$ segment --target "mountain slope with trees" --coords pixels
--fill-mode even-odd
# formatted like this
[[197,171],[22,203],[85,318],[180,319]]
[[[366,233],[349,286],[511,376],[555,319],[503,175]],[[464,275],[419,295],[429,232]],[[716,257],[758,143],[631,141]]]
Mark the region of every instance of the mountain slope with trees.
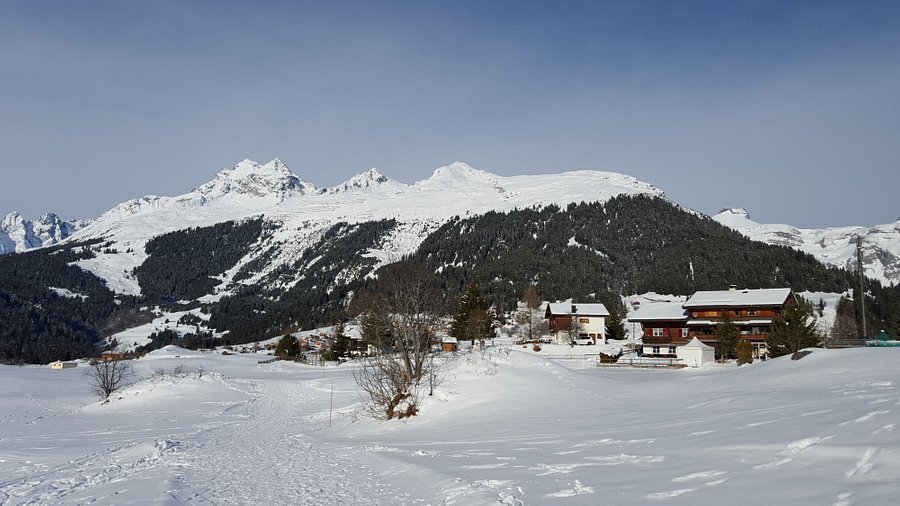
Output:
[[[146,241],[147,259],[134,271],[143,292],[141,298],[112,294],[99,278],[75,266],[76,261],[110,249],[107,241],[68,245],[0,258],[0,359],[38,362],[92,355],[114,321],[146,304],[184,310],[184,301],[210,315],[205,328],[224,333],[224,342],[236,344],[274,337],[288,331],[337,323],[346,317],[349,304],[363,298],[386,268],[424,268],[435,274],[444,300],[457,300],[469,285],[476,282],[487,304],[498,316],[515,308],[524,291],[533,285],[543,300],[598,301],[622,315],[621,295],[650,292],[687,295],[703,289],[722,289],[731,284],[751,288],[791,286],[795,291],[845,292],[858,284],[853,273],[820,264],[813,256],[787,247],[756,242],[708,218],[685,210],[662,198],[641,195],[615,197],[608,201],[512,210],[451,219],[422,239],[416,252],[379,268],[385,260],[377,254],[398,230],[397,220],[331,223],[308,234],[308,243],[293,246],[283,239],[284,222],[262,217],[176,231]],[[893,335],[900,331],[900,299],[897,288],[886,288],[874,281],[867,286],[867,317],[870,329],[883,328]],[[279,251],[292,246],[298,252],[292,261],[276,263]],[[853,304],[843,303],[846,319],[856,318]],[[221,295],[205,298],[214,291]]]
[[756,242],[708,218],[684,210],[663,199],[643,196],[623,197],[600,203],[571,204],[564,209],[553,206],[451,220],[424,241],[412,260],[423,262],[438,271],[449,292],[458,293],[471,281],[479,283],[487,299],[507,311],[530,284],[537,284],[542,297],[547,300],[572,298],[583,301],[596,300],[618,308],[618,295],[651,292],[689,295],[697,290],[726,288],[730,284],[753,288],[789,286],[795,290],[842,292],[853,286],[853,277],[846,271],[822,265],[810,255],[785,247]]

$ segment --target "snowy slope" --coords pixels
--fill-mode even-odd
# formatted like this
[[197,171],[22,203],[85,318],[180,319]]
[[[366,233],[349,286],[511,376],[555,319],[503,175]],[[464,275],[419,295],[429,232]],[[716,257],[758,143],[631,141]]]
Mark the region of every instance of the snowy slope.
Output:
[[0,255],[53,245],[65,239],[79,229],[91,223],[86,220],[80,220],[64,221],[52,213],[45,214],[36,220],[27,220],[18,213],[14,212],[4,217],[0,222]]
[[824,264],[854,270],[856,263],[856,237],[863,236],[863,254],[866,276],[881,281],[884,285],[900,283],[900,218],[895,223],[868,227],[860,226],[817,229],[804,229],[782,224],[761,224],[751,220],[746,210],[735,208],[724,210],[713,217],[716,221],[741,233],[751,239],[771,244],[784,245],[811,254]]
[[379,422],[366,417],[352,374],[353,364],[323,367],[284,363],[259,364],[260,355],[201,353],[169,347],[153,352],[134,364],[142,379],[104,405],[91,396],[83,367],[59,371],[37,366],[0,366],[0,504],[460,504],[727,504],[893,504],[900,493],[900,433],[896,422],[900,405],[899,349],[817,350],[798,362],[785,357],[741,367],[717,365],[702,369],[664,370],[600,369],[585,360],[549,360],[527,348],[495,346],[482,353],[463,354],[449,363],[447,381],[423,404],[420,416],[404,421]]
[[247,160],[222,171],[209,182],[186,194],[175,197],[149,196],[120,204],[74,235],[71,240],[101,238],[111,242],[118,253],[102,253],[78,264],[105,279],[114,291],[138,295],[139,287],[129,272],[144,261],[144,246],[150,238],[168,232],[254,216],[263,216],[278,228],[274,238],[285,243],[273,265],[279,265],[299,257],[305,247],[336,222],[356,223],[393,218],[399,223],[384,247],[370,254],[383,262],[399,258],[415,250],[428,234],[452,217],[479,214],[494,210],[506,211],[518,208],[585,201],[605,201],[615,196],[643,194],[664,197],[663,191],[629,176],[610,172],[582,171],[548,175],[502,177],[458,163],[438,168],[430,178],[410,185],[396,182],[372,168],[329,190],[319,190],[293,173],[278,159],[263,165]]

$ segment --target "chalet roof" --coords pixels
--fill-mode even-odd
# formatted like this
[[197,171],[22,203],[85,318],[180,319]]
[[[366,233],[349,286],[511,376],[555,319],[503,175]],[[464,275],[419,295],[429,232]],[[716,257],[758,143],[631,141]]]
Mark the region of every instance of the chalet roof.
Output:
[[583,316],[609,316],[609,313],[603,304],[597,303],[556,302],[548,304],[547,313],[554,315],[569,315],[573,314]]
[[713,349],[713,347],[707,345],[701,341],[696,337],[694,337],[686,344],[681,347],[689,349],[693,348],[698,349]]
[[776,288],[774,289],[751,289],[707,291],[698,291],[685,302],[683,308],[724,307],[780,306],[782,306],[792,293],[790,288]]
[[636,322],[645,321],[679,321],[688,319],[687,312],[683,309],[681,301],[677,303],[668,303],[652,304],[643,306],[628,315],[628,320]]

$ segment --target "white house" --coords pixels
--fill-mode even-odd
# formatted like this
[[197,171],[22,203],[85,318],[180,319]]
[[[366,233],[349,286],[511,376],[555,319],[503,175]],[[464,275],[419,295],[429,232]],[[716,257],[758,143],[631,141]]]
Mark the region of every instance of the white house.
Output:
[[549,320],[550,330],[558,344],[569,344],[571,339],[580,338],[584,339],[589,338],[595,345],[598,341],[605,343],[605,318],[609,316],[609,312],[602,303],[577,303],[568,301],[564,302],[549,303],[545,313],[545,318]]
[[56,361],[50,363],[51,369],[56,370],[66,369],[71,368],[77,367],[77,362],[70,362]]
[[676,355],[679,362],[683,363],[689,367],[701,367],[705,364],[710,363],[715,361],[715,349],[711,346],[705,344],[695,337],[685,345],[676,347]]

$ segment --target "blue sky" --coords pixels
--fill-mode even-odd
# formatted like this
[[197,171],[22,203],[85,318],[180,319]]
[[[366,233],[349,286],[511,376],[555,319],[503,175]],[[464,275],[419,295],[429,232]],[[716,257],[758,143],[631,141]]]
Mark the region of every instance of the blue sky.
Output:
[[627,173],[662,188],[675,202],[711,214],[729,206],[746,207],[756,221],[812,226],[889,223],[900,217],[900,2],[549,1],[441,2],[55,2],[6,0],[0,6],[0,212],[17,210],[31,218],[50,210],[67,218],[96,216],[117,203],[146,194],[176,195],[190,190],[245,157],[265,162],[277,156],[304,178],[320,186],[332,186],[372,166],[405,183],[428,177],[436,167],[458,160],[503,175],[594,169]]

